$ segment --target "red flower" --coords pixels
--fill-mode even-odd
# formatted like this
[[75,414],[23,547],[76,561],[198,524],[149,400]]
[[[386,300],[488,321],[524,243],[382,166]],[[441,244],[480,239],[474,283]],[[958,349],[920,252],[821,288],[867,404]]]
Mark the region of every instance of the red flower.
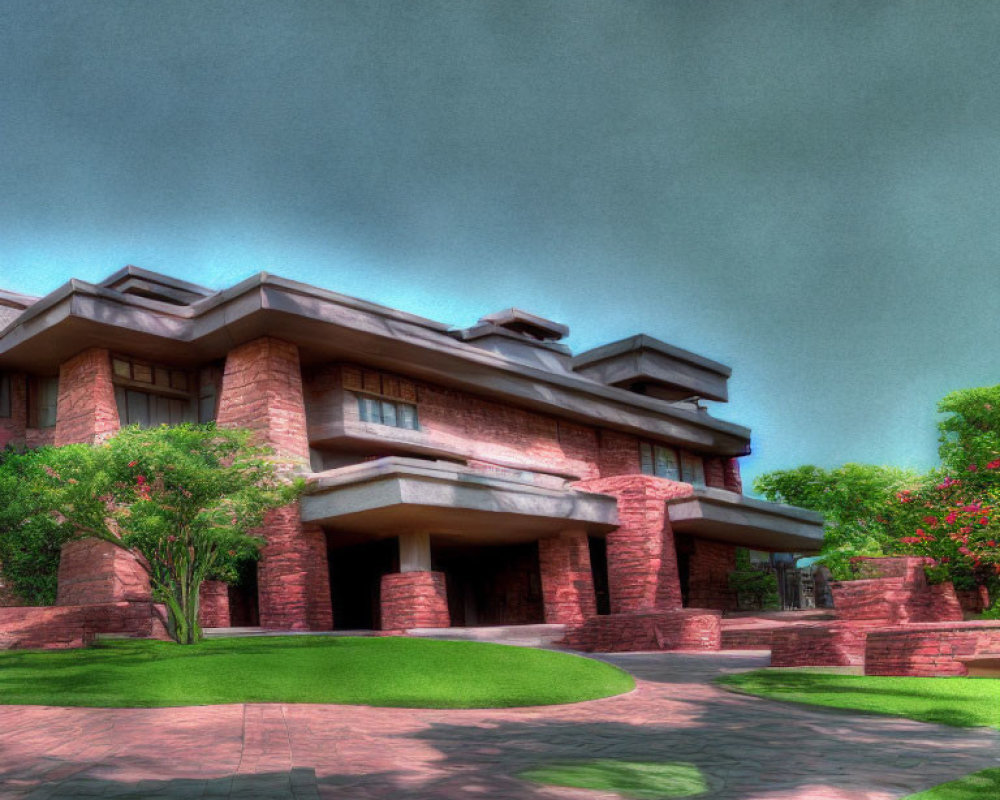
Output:
[[978,520],[978,524],[982,526],[985,526],[989,524],[989,518],[985,516],[983,516]]
[[136,460],[132,460],[134,461],[129,462],[127,466],[130,468],[134,467],[136,466],[138,462]]
[[991,461],[986,464],[986,468],[992,470],[996,469],[1000,469],[1000,458],[995,460]]
[[933,516],[926,516],[922,518],[923,522],[933,527],[938,524],[938,519]]
[[957,519],[957,513],[953,511],[947,515],[945,519],[945,523],[950,525],[955,523]]
[[900,540],[902,543],[909,544],[917,544],[922,542],[923,540],[922,538],[914,536],[912,537],[908,536],[906,537],[901,537]]
[[964,534],[968,534],[972,532],[972,528],[968,526],[963,526],[965,527],[960,528],[960,533]]
[[977,470],[977,465],[975,464],[972,464],[968,465],[967,470],[971,472],[976,472]]

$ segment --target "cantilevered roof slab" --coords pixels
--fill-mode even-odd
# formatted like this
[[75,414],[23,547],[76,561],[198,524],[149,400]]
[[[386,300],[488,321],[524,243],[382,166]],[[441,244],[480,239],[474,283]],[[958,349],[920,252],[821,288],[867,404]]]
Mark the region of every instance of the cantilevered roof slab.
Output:
[[820,550],[823,538],[823,518],[821,514],[797,507],[748,498],[737,493],[715,488],[696,488],[694,495],[667,501],[669,518],[674,531],[764,551],[780,552],[811,553]]
[[435,538],[468,543],[509,543],[531,541],[570,529],[583,530],[591,534],[603,534],[618,527],[616,498],[567,488],[562,480],[530,473],[489,473],[447,462],[391,457],[315,474],[301,503],[302,521],[319,523],[332,530],[341,540],[388,537],[416,531],[429,531]]

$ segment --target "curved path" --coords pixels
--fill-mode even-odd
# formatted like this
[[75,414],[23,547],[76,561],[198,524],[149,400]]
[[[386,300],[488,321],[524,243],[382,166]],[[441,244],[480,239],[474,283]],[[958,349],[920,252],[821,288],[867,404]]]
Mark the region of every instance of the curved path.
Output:
[[426,799],[484,797],[493,800],[544,798],[614,798],[610,793],[537,786],[517,779],[517,772],[546,762],[596,758],[695,763],[707,780],[711,800],[890,800],[982,768],[1000,765],[1000,732],[986,729],[957,729],[860,714],[829,711],[744,697],[716,689],[707,682],[721,672],[765,666],[766,654],[621,654],[606,658],[638,676],[638,690],[619,697],[566,706],[502,710],[413,710],[311,705],[246,705],[164,709],[79,709],[0,706],[0,798],[261,798]]

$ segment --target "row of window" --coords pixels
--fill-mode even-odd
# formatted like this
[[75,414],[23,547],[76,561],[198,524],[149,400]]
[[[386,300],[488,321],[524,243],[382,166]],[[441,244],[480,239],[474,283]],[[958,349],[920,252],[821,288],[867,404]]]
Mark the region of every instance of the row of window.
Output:
[[364,422],[379,424],[411,430],[419,430],[417,407],[413,404],[365,395],[358,395],[359,419]]
[[[121,424],[153,427],[162,424],[174,425],[184,422],[206,422],[215,419],[219,370],[213,367],[202,369],[197,376],[184,372],[116,357],[113,362],[116,383],[149,383],[171,392],[170,396],[123,385],[115,385],[115,395]],[[640,469],[643,474],[705,486],[704,461],[700,456],[659,444],[643,442],[639,445]],[[363,422],[410,430],[419,430],[417,408],[414,403],[371,395],[357,394],[359,419]],[[42,428],[55,426],[58,392],[58,378],[32,378],[28,384],[29,426]],[[10,417],[12,388],[10,374],[0,373],[0,417]],[[197,392],[189,390],[196,382]]]

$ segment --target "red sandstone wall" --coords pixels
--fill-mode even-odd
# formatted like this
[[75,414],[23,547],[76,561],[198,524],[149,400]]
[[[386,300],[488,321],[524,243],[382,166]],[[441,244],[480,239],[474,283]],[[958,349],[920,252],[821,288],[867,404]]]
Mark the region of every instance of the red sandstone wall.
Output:
[[[302,381],[297,347],[289,343],[265,337],[234,348],[227,356],[217,420],[220,427],[244,427],[258,431],[263,442],[273,447],[286,468],[308,468],[309,455]],[[325,536],[318,526],[301,524],[298,503],[268,513],[263,531],[266,541],[258,567],[260,625],[265,628],[328,630],[333,626]]]
[[688,592],[688,605],[697,608],[708,608],[724,610],[734,610],[738,608],[736,593],[728,588],[728,575],[736,568],[736,547],[728,544],[694,537],[694,551],[690,558]]
[[0,650],[13,649],[62,649],[80,647],[90,644],[97,634],[121,634],[142,638],[168,639],[164,623],[165,613],[163,608],[147,602],[122,602],[113,604],[36,607],[0,608]]
[[578,624],[597,614],[595,593],[589,553],[588,539],[586,533],[574,533],[550,538],[540,539],[538,543],[539,562],[544,609],[545,623]]
[[107,350],[96,348],[89,348],[63,363],[60,368],[58,405],[54,439],[56,445],[97,442],[116,432],[120,427],[113,386],[110,356]]
[[148,575],[129,552],[109,542],[94,538],[89,538],[65,543],[61,550],[58,578],[57,606],[74,606],[116,603],[126,601],[149,601],[151,597]]
[[743,490],[739,462],[737,458],[729,458],[725,464],[724,483],[726,489],[742,494]]
[[316,525],[304,525],[300,520],[298,502],[288,506],[268,512],[263,532],[267,543],[263,546],[258,567],[258,585],[260,625],[265,628],[299,630],[331,630],[333,623],[326,541],[323,531]]
[[574,484],[578,489],[612,495],[617,497],[620,527],[607,535],[607,551],[609,590],[612,615],[653,610],[680,609],[682,605],[673,533],[668,520],[665,502],[666,498],[688,496],[693,490],[690,485],[644,475],[630,475],[584,481]]
[[207,580],[202,583],[199,595],[199,624],[204,628],[230,627],[230,615],[228,585],[221,581]]
[[[451,452],[462,457],[501,465],[574,476],[587,479],[640,473],[639,439],[631,435],[582,425],[457,390],[407,378],[414,387],[421,431],[414,432],[374,425],[365,425],[365,435],[387,434],[386,447],[391,450],[395,442],[408,442]],[[335,364],[310,371],[305,377],[305,398],[312,439],[319,438],[324,425],[339,418],[352,425],[361,425],[356,404],[351,396],[344,400],[343,365]],[[346,368],[372,373],[372,385],[377,385],[377,374],[395,379],[392,375],[350,366]],[[724,478],[718,485],[725,486]]]
[[696,609],[594,616],[581,625],[567,630],[562,643],[571,648],[588,652],[621,652],[667,650],[719,650],[721,642],[721,613]]
[[772,635],[771,652],[771,666],[779,667],[826,666],[856,666],[861,664],[864,656],[866,635],[869,630],[882,624],[879,622],[844,622],[820,623],[814,625],[790,626],[775,630]]
[[940,676],[962,676],[968,674],[967,666],[959,659],[1000,652],[1000,622],[991,620],[959,623],[936,623],[912,625],[897,630],[877,630],[869,633],[865,650],[865,675],[877,675],[929,677]]
[[413,628],[450,627],[444,574],[440,572],[424,571],[392,573],[381,576],[381,629],[385,631],[398,631]]
[[219,427],[243,427],[259,432],[262,441],[273,448],[289,467],[309,465],[309,452],[306,431],[302,381],[297,346],[271,337],[263,337],[235,348],[227,355],[217,421]]

